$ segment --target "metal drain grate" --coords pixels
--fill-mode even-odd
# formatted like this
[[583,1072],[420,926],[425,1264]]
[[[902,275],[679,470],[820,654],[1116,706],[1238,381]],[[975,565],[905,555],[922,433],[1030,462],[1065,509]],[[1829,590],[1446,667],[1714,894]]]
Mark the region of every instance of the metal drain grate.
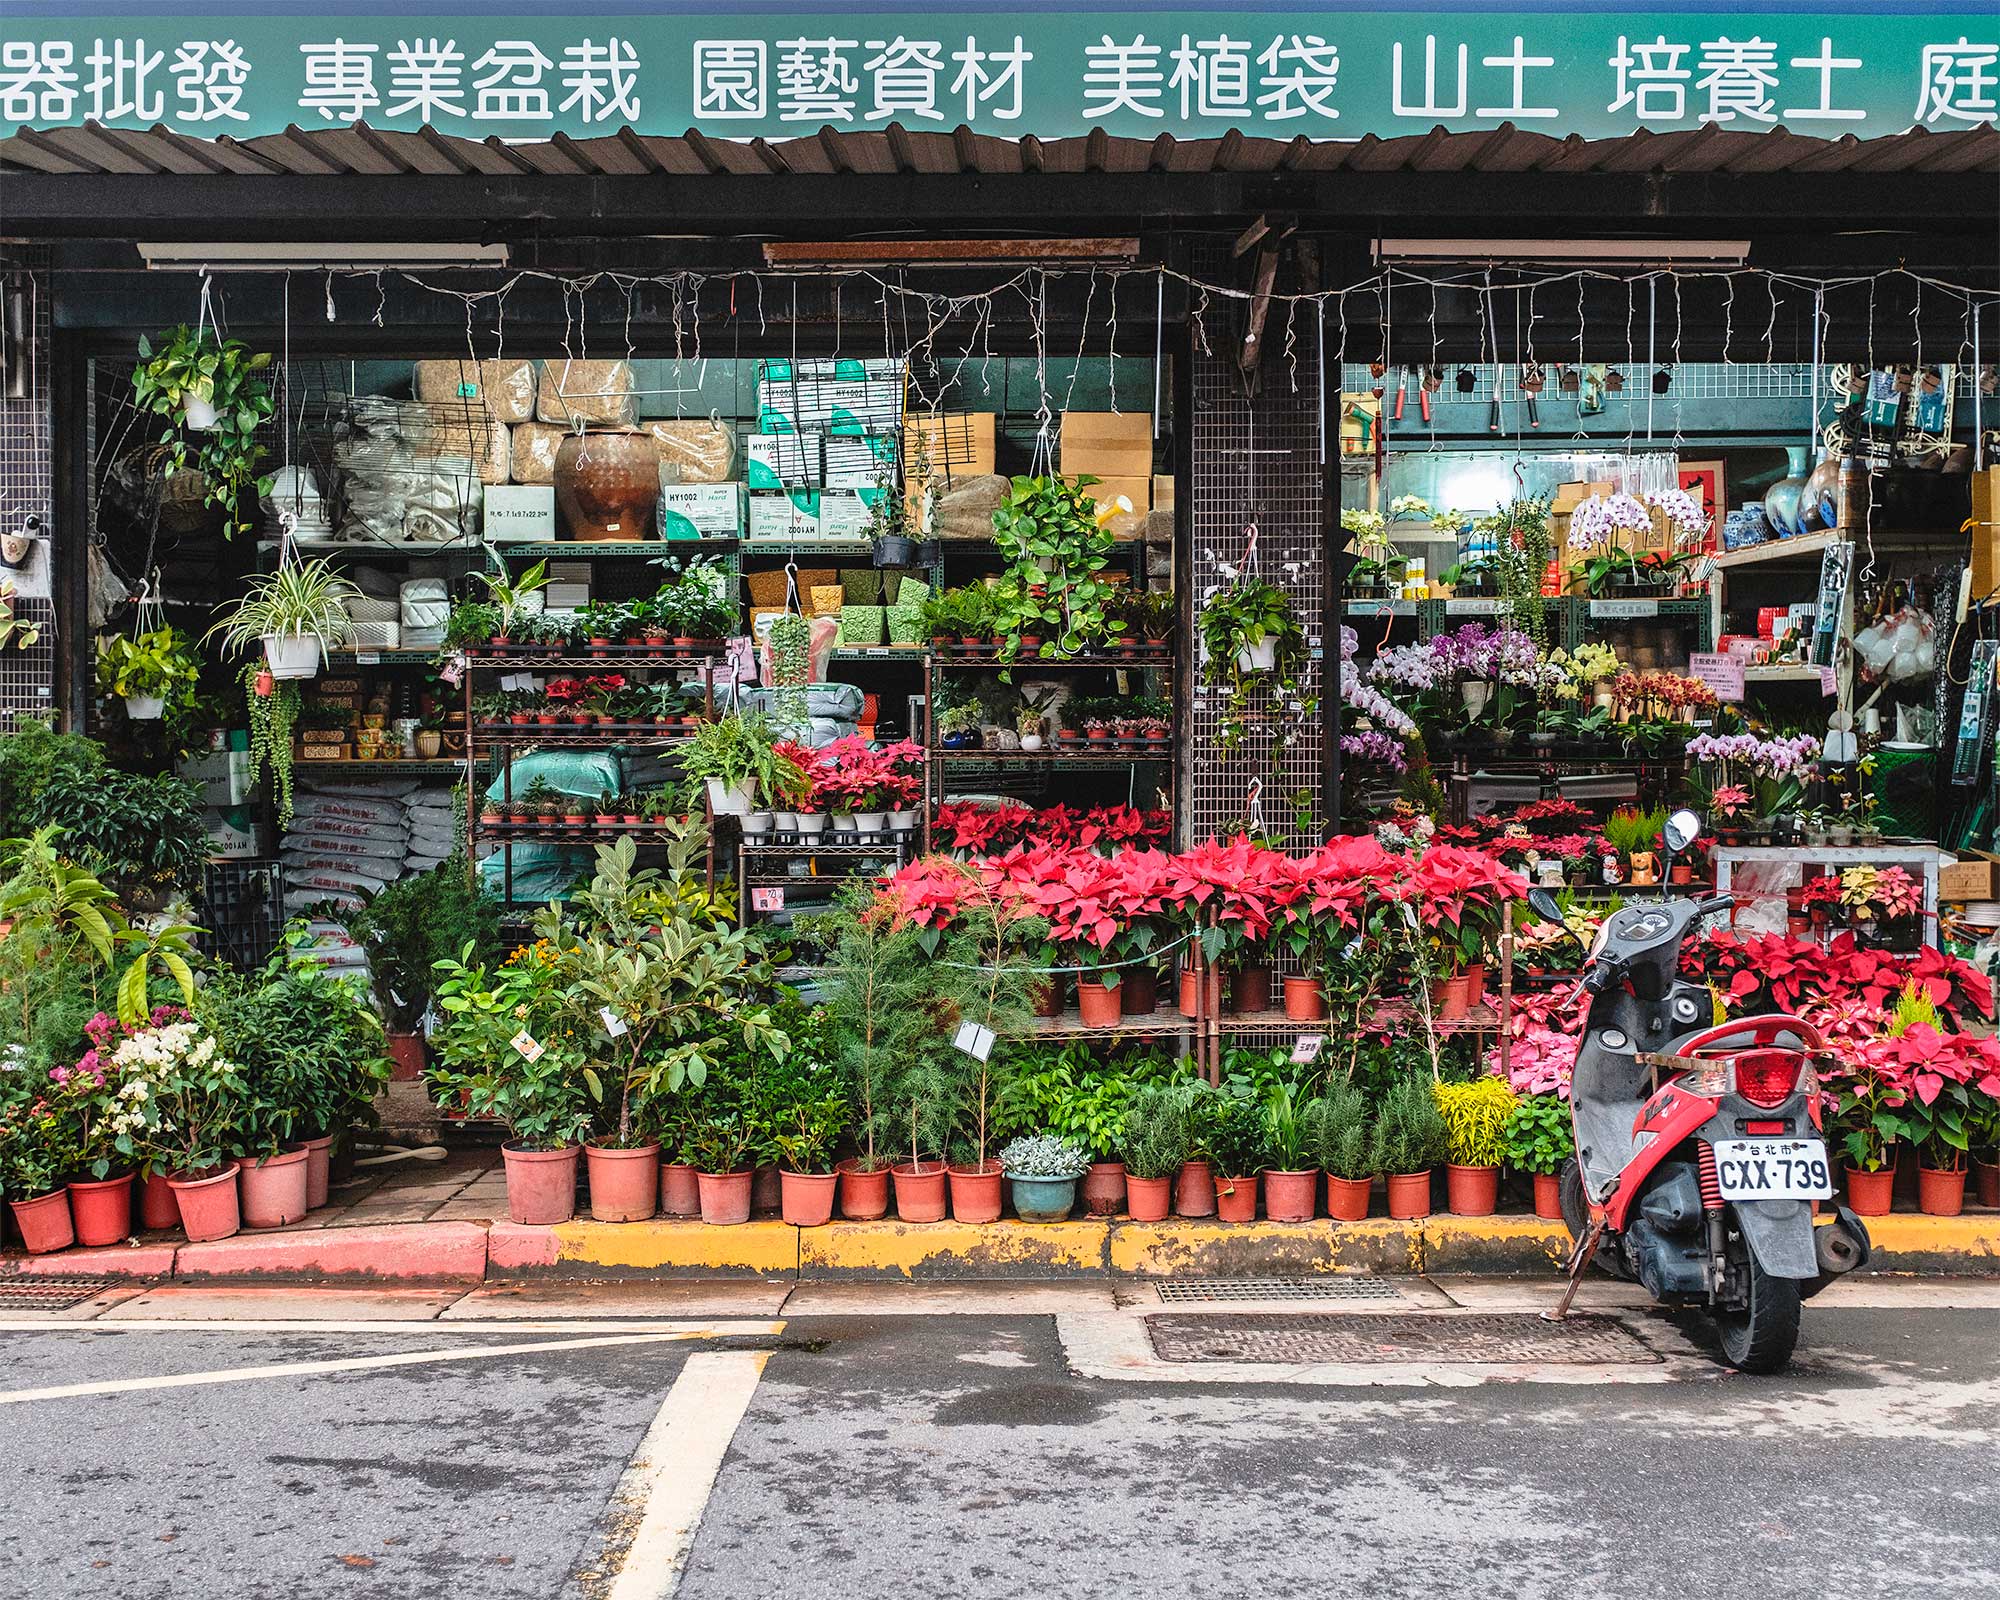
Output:
[[28,1310],[57,1311],[72,1308],[112,1288],[113,1280],[96,1278],[13,1275],[0,1277],[0,1310]]
[[1202,1303],[1256,1301],[1384,1301],[1401,1304],[1404,1295],[1386,1278],[1361,1275],[1331,1275],[1307,1278],[1297,1277],[1180,1280],[1160,1283],[1157,1287],[1162,1303]]
[[1281,1313],[1226,1316],[1163,1315],[1144,1318],[1155,1354],[1163,1361],[1180,1363],[1227,1362],[1282,1364],[1338,1363],[1343,1364],[1656,1364],[1661,1358],[1612,1318],[1576,1314],[1562,1324],[1547,1323],[1534,1313],[1453,1316]]

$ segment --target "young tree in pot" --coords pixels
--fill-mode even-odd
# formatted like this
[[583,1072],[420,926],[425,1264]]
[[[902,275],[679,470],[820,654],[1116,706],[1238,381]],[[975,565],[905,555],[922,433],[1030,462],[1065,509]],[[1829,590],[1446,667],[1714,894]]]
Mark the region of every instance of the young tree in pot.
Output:
[[1431,1169],[1449,1156],[1449,1136],[1433,1093],[1433,1079],[1420,1072],[1405,1072],[1391,1081],[1380,1100],[1371,1142],[1371,1165],[1388,1179],[1389,1216],[1398,1220],[1414,1220],[1431,1215]]
[[785,1119],[773,1127],[772,1140],[780,1155],[781,1212],[784,1222],[796,1226],[820,1226],[830,1221],[838,1179],[833,1164],[834,1151],[848,1124],[848,1108],[844,1097],[835,1090],[813,1098],[794,1101],[787,1109]]
[[1269,1166],[1263,1175],[1266,1216],[1273,1222],[1309,1222],[1315,1214],[1319,1166],[1311,1145],[1307,1108],[1294,1085],[1278,1084],[1267,1095],[1263,1109]]
[[1489,1216],[1497,1209],[1499,1168],[1505,1154],[1505,1132],[1517,1106],[1516,1095],[1504,1079],[1486,1076],[1466,1083],[1434,1083],[1434,1098],[1448,1135],[1447,1163],[1448,1205],[1453,1215]]
[[1559,1174],[1564,1161],[1574,1154],[1573,1125],[1568,1101],[1553,1092],[1521,1094],[1502,1133],[1502,1153],[1508,1166],[1519,1172],[1530,1174],[1533,1180],[1535,1215],[1542,1220],[1561,1221]]
[[1303,1111],[1307,1148],[1326,1175],[1327,1212],[1336,1221],[1361,1221],[1368,1215],[1374,1169],[1371,1157],[1366,1097],[1360,1088],[1350,1082],[1331,1082],[1323,1095],[1306,1106]]
[[1262,1105],[1246,1095],[1226,1093],[1219,1097],[1207,1134],[1206,1145],[1216,1176],[1217,1215],[1221,1221],[1248,1222],[1256,1218],[1259,1175],[1270,1165],[1269,1134]]
[[61,827],[62,854],[101,877],[132,912],[164,910],[177,891],[197,889],[209,854],[207,827],[196,785],[170,774],[148,775],[107,770],[86,778],[67,773],[53,775],[40,795],[38,811],[43,821]]
[[1133,1221],[1164,1221],[1170,1213],[1174,1180],[1194,1152],[1191,1096],[1186,1085],[1150,1084],[1138,1089],[1125,1111],[1120,1149],[1125,1163],[1127,1203]]
[[[383,1022],[395,1080],[412,1082],[421,1077],[425,1056],[422,1021],[433,1005],[439,963],[451,959],[482,964],[496,956],[501,939],[497,903],[457,856],[424,873],[399,879],[383,887],[360,908],[335,915],[368,956],[373,991]],[[535,796],[533,785],[523,803]]]
[[1001,1157],[1017,1215],[1027,1222],[1054,1222],[1066,1219],[1074,1206],[1077,1182],[1088,1168],[1088,1157],[1081,1147],[1052,1133],[1017,1137],[1002,1150]]

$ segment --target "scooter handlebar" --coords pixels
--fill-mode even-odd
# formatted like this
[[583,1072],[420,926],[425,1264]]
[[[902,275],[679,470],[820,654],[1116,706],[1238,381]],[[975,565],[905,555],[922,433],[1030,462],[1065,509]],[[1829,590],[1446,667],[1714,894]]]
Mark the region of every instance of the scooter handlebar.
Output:
[[1736,901],[1733,893],[1726,892],[1704,899],[1696,904],[1697,915],[1705,915],[1731,909]]

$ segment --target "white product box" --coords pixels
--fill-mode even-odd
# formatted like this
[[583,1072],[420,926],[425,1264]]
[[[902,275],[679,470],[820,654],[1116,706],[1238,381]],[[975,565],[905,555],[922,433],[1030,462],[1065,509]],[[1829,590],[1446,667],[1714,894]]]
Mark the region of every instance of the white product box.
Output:
[[819,492],[806,490],[754,492],[749,496],[749,537],[754,540],[760,539],[794,541],[815,538],[818,534]]
[[885,477],[892,485],[897,479],[898,461],[897,438],[892,434],[838,434],[827,436],[824,446],[824,484],[829,489],[877,489]]
[[871,505],[882,497],[884,491],[873,489],[829,489],[820,494],[817,527],[818,535],[823,538],[851,539],[865,536],[871,521]]
[[556,540],[555,497],[552,485],[498,485],[486,487],[484,499],[484,532],[489,540],[546,543]]
[[249,804],[253,797],[253,789],[249,779],[249,757],[247,751],[223,751],[188,757],[176,765],[177,775],[200,786],[202,804],[211,807],[240,806]]
[[744,484],[732,482],[712,485],[675,485],[663,487],[661,494],[661,533],[665,540],[738,537],[744,532]]
[[749,434],[744,440],[747,480],[752,490],[818,486],[822,480],[822,435],[817,431],[780,430]]

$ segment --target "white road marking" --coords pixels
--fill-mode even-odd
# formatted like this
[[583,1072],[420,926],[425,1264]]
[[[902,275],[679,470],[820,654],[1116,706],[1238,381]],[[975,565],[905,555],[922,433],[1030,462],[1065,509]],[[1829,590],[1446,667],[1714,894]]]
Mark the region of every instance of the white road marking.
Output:
[[72,1323],[53,1317],[41,1319],[0,1319],[0,1332],[67,1332],[116,1334],[121,1332],[376,1333],[405,1336],[505,1331],[509,1333],[676,1333],[699,1337],[778,1334],[786,1325],[781,1319],[682,1319],[504,1318],[414,1322],[407,1319],[369,1319],[326,1321],[310,1319],[239,1319],[129,1318]]
[[655,1332],[477,1346],[454,1349],[404,1352],[380,1356],[275,1364],[252,1367],[93,1382],[0,1392],[0,1404],[170,1389],[286,1377],[296,1377],[443,1362],[473,1360],[544,1351],[585,1349],[644,1343],[683,1342],[714,1335],[700,1332]]
[[702,1352],[689,1357],[624,1474],[614,1499],[643,1512],[605,1600],[666,1600],[677,1591],[692,1542],[731,1441],[761,1378],[768,1351]]

